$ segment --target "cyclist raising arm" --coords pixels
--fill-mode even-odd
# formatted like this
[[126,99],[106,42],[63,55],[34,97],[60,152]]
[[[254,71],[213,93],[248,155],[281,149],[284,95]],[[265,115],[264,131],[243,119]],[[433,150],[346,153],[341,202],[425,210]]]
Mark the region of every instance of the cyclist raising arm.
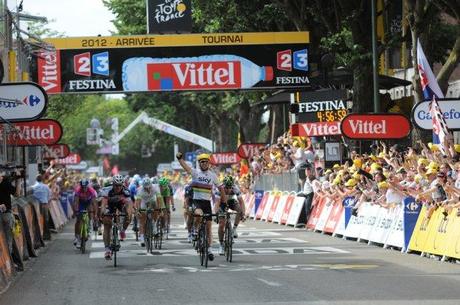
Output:
[[[192,176],[192,181],[191,185],[193,190],[193,203],[195,206],[195,215],[212,214],[211,199],[212,186],[215,185],[220,190],[222,198],[221,199],[226,202],[227,198],[223,186],[218,184],[218,179],[215,173],[209,170],[210,154],[202,154],[198,155],[197,159],[199,163],[199,169],[192,169],[183,159],[183,155],[179,152],[176,157],[184,170]],[[211,217],[206,217],[206,224],[209,248],[208,249],[209,258],[212,262],[214,258],[211,247],[212,243],[212,232],[211,230],[212,226]],[[198,230],[201,220],[201,219],[196,219],[195,226],[197,232]]]

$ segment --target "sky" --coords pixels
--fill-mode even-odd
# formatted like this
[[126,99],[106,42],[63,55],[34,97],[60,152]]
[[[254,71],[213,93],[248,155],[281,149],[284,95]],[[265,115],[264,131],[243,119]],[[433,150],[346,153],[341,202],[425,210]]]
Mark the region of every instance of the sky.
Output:
[[[115,28],[111,22],[115,16],[106,8],[101,0],[23,0],[23,12],[33,15],[47,17],[49,22],[48,28],[52,29],[71,37],[82,36],[96,36],[99,34],[103,36],[110,35],[110,31],[115,31]],[[7,0],[10,10],[15,11],[15,7],[21,0]]]

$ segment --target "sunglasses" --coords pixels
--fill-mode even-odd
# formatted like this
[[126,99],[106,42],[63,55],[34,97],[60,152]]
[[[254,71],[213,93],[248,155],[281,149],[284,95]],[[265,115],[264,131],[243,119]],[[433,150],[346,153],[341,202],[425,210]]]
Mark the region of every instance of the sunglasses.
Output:
[[199,163],[208,163],[210,161],[205,160],[201,160],[203,161],[199,161]]

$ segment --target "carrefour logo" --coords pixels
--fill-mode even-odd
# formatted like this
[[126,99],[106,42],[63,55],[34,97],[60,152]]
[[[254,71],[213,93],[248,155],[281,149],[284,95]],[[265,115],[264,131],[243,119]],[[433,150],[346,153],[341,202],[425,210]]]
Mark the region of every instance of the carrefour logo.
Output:
[[103,52],[91,55],[91,53],[87,52],[75,55],[73,60],[74,66],[74,72],[75,74],[89,77],[93,74],[105,76],[109,76],[110,67],[109,64],[109,53],[107,52]]
[[419,207],[419,204],[414,201],[410,202],[406,204],[406,209],[410,211],[417,211]]
[[34,95],[29,95],[23,99],[23,104],[29,106],[33,107],[37,105],[41,102],[41,99],[38,97]]

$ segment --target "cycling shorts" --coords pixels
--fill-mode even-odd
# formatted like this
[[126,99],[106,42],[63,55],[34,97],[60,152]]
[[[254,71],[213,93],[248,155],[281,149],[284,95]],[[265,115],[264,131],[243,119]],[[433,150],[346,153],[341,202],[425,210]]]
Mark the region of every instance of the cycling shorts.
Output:
[[237,211],[241,208],[238,201],[234,199],[231,199],[226,202],[227,203],[222,202],[220,206],[220,213],[224,213],[225,212],[229,209],[234,210],[232,211]]
[[91,201],[85,201],[79,200],[78,213],[80,213],[85,210],[87,210],[89,213],[88,209],[91,203]]
[[[203,214],[212,214],[212,211],[211,202],[207,200],[193,200],[194,210],[199,209],[203,210]],[[204,218],[207,219],[205,220],[211,221],[212,219],[213,218],[209,216]]]

